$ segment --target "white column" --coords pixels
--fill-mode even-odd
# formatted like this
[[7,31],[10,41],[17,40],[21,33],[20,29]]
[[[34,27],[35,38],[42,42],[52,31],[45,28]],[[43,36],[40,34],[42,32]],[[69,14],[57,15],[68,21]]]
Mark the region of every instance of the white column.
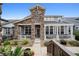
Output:
[[56,33],[56,26],[54,26],[54,36]]
[[59,39],[58,29],[58,25],[57,28],[57,36],[56,37],[58,41]]
[[65,33],[66,29],[65,31],[65,25],[64,28],[64,35]]
[[69,33],[69,29],[67,25],[67,36]]
[[55,26],[53,26],[53,36],[55,33]]
[[61,25],[59,28],[59,33],[61,36]]
[[50,34],[50,26],[48,26],[49,28],[49,36]]
[[44,40],[46,40],[46,26],[44,26]]
[[71,39],[73,40],[74,39],[73,36],[73,26],[70,27],[71,29],[70,33],[71,31]]

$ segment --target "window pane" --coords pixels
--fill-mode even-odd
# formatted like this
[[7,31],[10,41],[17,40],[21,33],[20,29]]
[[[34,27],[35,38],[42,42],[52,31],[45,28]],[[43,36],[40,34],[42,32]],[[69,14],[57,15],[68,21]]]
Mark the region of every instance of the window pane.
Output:
[[50,27],[46,26],[46,33],[48,36],[49,32],[49,28]]
[[50,26],[50,34],[53,34],[53,26]]
[[27,35],[31,35],[31,25],[27,25],[25,28],[25,34]]

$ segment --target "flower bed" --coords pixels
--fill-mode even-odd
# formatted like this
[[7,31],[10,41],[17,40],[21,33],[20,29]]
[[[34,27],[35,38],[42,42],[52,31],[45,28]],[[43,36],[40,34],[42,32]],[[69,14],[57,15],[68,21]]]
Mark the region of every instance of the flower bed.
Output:
[[[23,45],[27,46],[25,45],[29,44],[29,41],[27,40],[23,40],[19,41],[15,40],[8,41],[10,40],[8,40],[4,41],[2,44],[1,42],[0,51],[0,55],[7,56],[33,56],[34,54],[34,52],[29,48],[31,50],[27,51],[26,50],[28,49],[24,49],[23,46]],[[28,52],[27,54],[29,55],[26,55],[25,53]],[[13,46],[14,46],[14,47],[13,48]],[[25,48],[26,48],[27,47],[25,47]]]
[[1,43],[1,46],[8,44],[10,44],[12,46],[18,46],[16,45],[25,46],[32,46],[33,45],[33,41],[29,39],[30,40],[26,39],[21,39],[23,40],[5,40],[5,41]]

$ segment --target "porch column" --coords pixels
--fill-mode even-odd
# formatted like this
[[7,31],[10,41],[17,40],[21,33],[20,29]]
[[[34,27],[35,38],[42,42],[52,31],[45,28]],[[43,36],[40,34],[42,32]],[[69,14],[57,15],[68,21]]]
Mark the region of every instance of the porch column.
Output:
[[49,28],[49,37],[50,35],[50,26],[48,26]]
[[58,41],[59,39],[58,28],[60,26],[57,26],[57,36],[56,37]]
[[66,34],[66,29],[64,25],[64,34]]
[[61,35],[61,25],[59,28],[59,35]]
[[67,33],[69,36],[69,26],[67,26]]
[[46,40],[46,26],[44,26],[44,40]]
[[54,33],[56,36],[56,26],[54,26]]
[[73,36],[73,26],[71,26],[71,32],[70,30],[71,34],[71,39],[73,40],[74,39]]
[[53,26],[53,36],[55,33],[55,26]]

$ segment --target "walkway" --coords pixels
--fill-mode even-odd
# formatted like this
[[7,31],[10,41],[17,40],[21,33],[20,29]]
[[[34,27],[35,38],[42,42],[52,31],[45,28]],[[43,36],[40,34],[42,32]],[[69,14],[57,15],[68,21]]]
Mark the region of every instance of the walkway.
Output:
[[33,47],[33,51],[35,52],[35,56],[46,56],[47,54],[47,48],[45,47],[41,47],[40,43],[40,39],[35,39],[35,41]]

